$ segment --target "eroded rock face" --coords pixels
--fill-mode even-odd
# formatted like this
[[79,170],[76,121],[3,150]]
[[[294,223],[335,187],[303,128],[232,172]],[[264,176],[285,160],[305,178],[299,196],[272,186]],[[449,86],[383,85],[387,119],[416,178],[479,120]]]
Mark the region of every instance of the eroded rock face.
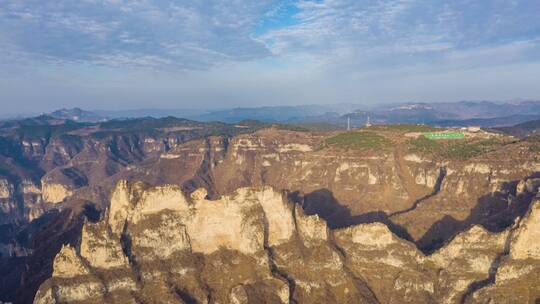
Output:
[[[205,284],[196,284],[186,279],[178,283],[180,298],[188,299],[185,294],[201,299],[210,294],[205,281],[216,278],[222,266],[233,271],[235,264],[223,260],[238,253],[251,258],[263,251],[270,262],[262,265],[259,258],[241,260],[243,264],[269,266],[272,277],[279,278],[294,299],[306,302],[327,299],[349,301],[357,296],[367,301],[396,301],[400,299],[430,301],[454,300],[477,294],[475,284],[490,277],[484,272],[501,244],[499,235],[523,214],[540,183],[534,172],[540,171],[536,155],[523,143],[516,143],[468,160],[443,160],[396,145],[386,150],[347,150],[322,147],[328,133],[297,132],[268,128],[251,133],[234,136],[207,136],[185,133],[163,133],[159,135],[131,132],[122,135],[111,132],[102,137],[95,137],[83,132],[77,135],[47,139],[22,139],[20,151],[15,147],[9,156],[25,155],[25,161],[19,165],[0,159],[13,176],[6,176],[0,190],[0,224],[12,225],[1,232],[0,251],[3,258],[14,258],[1,263],[1,272],[11,274],[0,280],[0,298],[10,301],[25,293],[28,285],[34,288],[52,271],[52,257],[65,239],[56,239],[53,253],[46,255],[48,260],[34,263],[35,244],[45,244],[50,240],[39,235],[30,222],[60,234],[65,228],[46,213],[52,209],[71,210],[94,221],[102,220],[98,226],[88,223],[85,232],[87,245],[91,240],[101,247],[90,259],[96,268],[111,261],[120,269],[137,270],[133,277],[142,277],[137,271],[147,262],[148,277],[176,269]],[[532,240],[520,236],[521,249],[514,253],[522,265],[501,263],[500,269],[509,278],[530,268],[529,261],[538,254],[526,245]],[[231,294],[223,295],[221,301],[243,301],[260,295],[252,291],[261,289],[244,285],[231,286]],[[333,243],[341,240],[332,229],[360,227],[354,238],[337,247]],[[467,258],[458,258],[483,237],[493,244],[485,248],[472,247],[480,258],[473,263]],[[135,286],[140,289],[150,283],[124,278],[111,286]],[[283,201],[282,193],[272,189],[288,189],[297,205],[277,203]],[[134,182],[117,187],[111,199],[109,195],[117,180],[143,181],[156,187]],[[214,269],[197,267],[209,256],[217,258]],[[404,239],[411,240],[399,246],[406,254],[385,251]],[[452,273],[451,268],[475,267],[465,275]],[[192,258],[181,267],[176,265],[180,253]],[[381,293],[390,286],[402,292],[385,296]],[[471,236],[460,235],[476,225],[488,230],[474,230]],[[69,241],[81,256],[81,240]],[[423,269],[430,265],[440,270],[441,276]],[[241,192],[242,187],[255,187],[257,194]],[[151,261],[176,261],[172,264],[151,265]],[[372,222],[381,222],[390,228],[385,230],[383,225],[358,225]],[[355,249],[361,264],[352,265]],[[447,244],[460,242],[459,246],[450,251]],[[167,284],[161,284],[155,290],[170,290]],[[361,255],[374,256],[372,265]],[[420,270],[398,272],[400,268],[415,269],[420,265]],[[348,244],[354,244],[348,252],[340,253]],[[328,280],[335,284],[323,292]],[[381,273],[381,267],[395,267],[390,270]],[[307,268],[327,273],[322,276]],[[88,255],[94,254],[87,246]]]
[[0,179],[0,199],[5,199],[10,198],[13,194],[14,188],[13,190],[13,185],[6,179]]
[[538,303],[540,296],[540,255],[538,255],[540,247],[540,243],[538,239],[540,232],[540,200],[536,199],[531,205],[527,213],[518,225],[513,229],[509,231],[510,236],[506,243],[508,247],[504,253],[494,266],[497,271],[492,273],[492,279],[486,287],[479,290],[471,297],[467,299],[467,303]]
[[[266,247],[270,239],[275,243],[289,241],[294,230],[291,207],[283,198],[282,194],[270,188],[251,189],[243,188],[230,195],[214,201],[207,200],[203,190],[198,190],[189,200],[178,187],[167,186],[150,188],[140,183],[129,183],[120,181],[112,194],[111,205],[107,218],[96,224],[86,223],[83,228],[79,252],[74,256],[72,247],[64,247],[55,260],[53,276],[36,296],[35,303],[47,303],[51,297],[60,301],[84,301],[91,302],[97,299],[112,299],[119,303],[130,300],[132,295],[153,301],[159,300],[182,303],[192,298],[199,302],[207,302],[209,298],[221,302],[245,303],[261,299],[276,303],[286,303],[289,299],[289,287],[285,279],[273,275]],[[263,205],[271,211],[272,216],[266,219]],[[288,216],[289,220],[281,221],[277,219],[281,216]],[[76,278],[68,282],[64,280],[67,276]],[[108,278],[103,280],[95,282],[93,278]],[[89,267],[89,273],[82,265]]]
[[372,224],[364,224],[337,230],[334,233],[336,243],[345,253],[347,257],[347,268],[358,277],[364,278],[381,303],[428,303],[436,298],[435,278],[434,269],[425,264],[425,257],[410,243],[402,240],[395,236],[384,224],[376,223]]
[[[15,200],[13,196],[14,192],[14,187],[12,183],[7,179],[0,177],[0,213],[8,214],[15,213],[17,209],[17,205]],[[2,223],[4,219],[0,218],[0,223]]]
[[516,231],[512,241],[510,255],[513,259],[520,260],[531,259],[540,260],[540,199],[536,199],[532,204],[530,209],[524,221],[522,221],[519,227]]
[[496,234],[493,234],[478,226],[474,226],[468,230],[459,234],[448,244],[430,256],[428,260],[436,265],[440,270],[437,280],[440,292],[444,295],[443,303],[459,303],[473,283],[488,279],[492,268],[497,259],[503,252],[506,239],[508,235],[507,231]]
[[64,245],[59,252],[56,257],[54,262],[53,271],[53,276],[60,278],[71,278],[83,275],[89,274],[88,267],[84,265],[81,257],[77,253],[74,248],[69,245]]
[[61,203],[64,199],[72,194],[72,191],[68,189],[65,185],[53,183],[42,182],[42,189],[41,189],[43,200],[49,203]]
[[[411,243],[396,236],[383,223],[361,224],[330,231],[325,221],[315,215],[307,216],[301,207],[288,201],[286,194],[269,187],[241,188],[216,200],[208,200],[206,190],[198,189],[188,198],[179,188],[172,186],[149,187],[145,184],[120,181],[112,193],[110,209],[105,219],[97,223],[84,223],[79,249],[65,245],[55,257],[53,276],[40,287],[34,303],[80,302],[85,303],[105,302],[120,303],[139,301],[181,303],[288,303],[292,301],[300,303],[451,303],[473,302],[490,303],[488,299],[503,303],[511,303],[517,299],[530,301],[540,296],[538,274],[540,258],[537,254],[538,202],[532,204],[529,211],[516,226],[496,234],[475,226],[459,234],[435,253],[426,256]],[[524,283],[520,290],[511,287]]]
[[127,259],[124,254],[121,247],[120,240],[116,235],[110,234],[107,226],[105,222],[101,222],[97,224],[87,224],[83,226],[80,249],[81,256],[87,260],[90,266],[97,268],[109,268],[122,267],[127,265]]

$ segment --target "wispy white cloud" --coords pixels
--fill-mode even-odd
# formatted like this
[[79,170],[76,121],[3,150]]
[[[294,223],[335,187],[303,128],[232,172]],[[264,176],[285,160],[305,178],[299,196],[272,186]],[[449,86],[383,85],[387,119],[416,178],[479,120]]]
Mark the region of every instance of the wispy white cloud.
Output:
[[[70,61],[92,61],[96,58],[113,57],[120,53],[138,54],[162,59],[165,67],[174,64],[175,68],[200,69],[227,61],[257,60],[271,55],[281,57],[302,56],[335,62],[338,55],[355,64],[370,58],[386,61],[384,54],[405,64],[432,57],[434,53],[447,53],[481,47],[495,47],[520,41],[535,41],[540,35],[540,24],[536,14],[540,9],[540,3],[523,0],[509,1],[504,0],[484,1],[455,0],[449,1],[407,0],[325,0],[321,1],[301,0],[286,3],[272,0],[258,1],[237,0],[233,1],[217,0],[202,2],[191,0],[186,1],[150,0],[90,0],[78,1],[4,0],[0,6],[0,29],[2,42],[28,53]],[[281,13],[291,4],[299,10],[294,15],[295,22],[254,35],[253,31],[260,20]]]
[[[479,98],[540,97],[534,78],[540,75],[540,2],[524,0],[280,0],[182,0],[56,0],[0,0],[0,101],[19,97],[31,103],[44,96],[58,101],[55,106],[69,105],[74,100],[91,101],[108,107],[113,100],[126,99],[128,103],[162,100],[163,105],[173,105],[180,100],[202,104],[252,105],[266,103],[369,102],[419,99],[440,100]],[[31,95],[30,90],[16,90],[30,85],[37,84],[40,92]]]
[[[249,60],[268,56],[269,52],[262,43],[252,38],[251,29],[253,25],[265,12],[267,1],[228,1],[218,0],[203,2],[193,0],[189,1],[107,0],[96,0],[74,1],[69,0],[51,1],[31,0],[27,1],[7,0],[0,3],[0,30],[3,34],[3,42],[29,53],[33,53],[37,56],[55,57],[59,60],[72,61],[94,61],[94,58],[114,58],[119,53],[137,53],[144,57],[161,58],[164,68],[173,65],[177,68],[204,68],[215,63],[214,60]],[[186,56],[181,52],[171,52],[162,45],[180,44],[191,46]],[[117,63],[130,64],[133,60],[124,60]],[[216,56],[211,54],[224,54],[225,56]],[[195,54],[197,49],[201,50],[200,54]]]
[[289,54],[294,52],[312,55],[319,53],[323,56],[333,55],[345,48],[351,49],[357,56],[362,56],[366,50],[377,49],[381,50],[386,49],[394,56],[467,49],[486,45],[492,46],[510,43],[517,40],[528,40],[540,37],[540,23],[536,15],[540,8],[540,3],[528,1],[476,1],[456,0],[450,1],[398,0],[376,1],[335,0],[315,1],[300,0],[297,5],[300,11],[296,16],[300,21],[297,25],[270,31],[258,37],[276,54]]

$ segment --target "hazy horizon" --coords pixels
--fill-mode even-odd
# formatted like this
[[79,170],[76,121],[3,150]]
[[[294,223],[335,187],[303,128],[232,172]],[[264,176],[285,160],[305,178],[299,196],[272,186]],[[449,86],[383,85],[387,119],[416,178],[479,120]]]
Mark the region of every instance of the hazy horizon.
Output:
[[[540,100],[530,99],[516,98],[507,100],[461,100],[444,102],[416,101],[399,101],[368,105],[355,103],[331,103],[309,104],[287,105],[264,105],[217,107],[154,107],[128,108],[91,108],[83,106],[67,106],[59,108],[52,108],[45,111],[36,111],[9,113],[5,112],[1,112],[0,119],[13,119],[36,116],[46,114],[50,114],[54,111],[79,109],[97,114],[104,117],[114,118],[133,117],[143,117],[147,116],[154,117],[160,117],[171,116],[187,118],[193,118],[203,114],[225,112],[229,110],[248,109],[276,108],[285,107],[319,107],[323,108],[328,107],[330,112],[335,112],[343,114],[351,112],[355,110],[362,111],[369,111],[386,110],[393,106],[408,104],[418,104],[451,103],[472,102],[476,103],[485,102],[490,102],[498,104],[512,103],[531,102],[540,103]],[[334,110],[330,109],[334,106],[341,106]],[[171,111],[170,115],[167,115],[167,111]],[[185,114],[180,112],[185,111]],[[125,116],[127,114],[131,115]]]
[[[114,113],[121,114],[129,112],[156,111],[190,111],[189,116],[195,113],[208,113],[238,109],[278,108],[281,107],[330,107],[334,105],[349,106],[359,106],[354,110],[373,110],[379,107],[383,108],[403,104],[414,103],[418,104],[427,103],[449,103],[472,102],[492,102],[497,104],[527,102],[536,102],[540,103],[540,100],[516,98],[507,100],[467,100],[445,101],[434,102],[426,101],[398,101],[367,105],[358,103],[331,103],[309,104],[275,105],[267,104],[247,106],[212,107],[200,108],[194,107],[151,107],[129,108],[94,108],[76,105],[72,106],[65,106],[58,108],[51,108],[44,111],[38,111],[16,112],[11,113],[3,111],[0,119],[4,118],[30,117],[45,114],[49,114],[56,111],[63,110],[72,110],[77,108],[82,110],[99,114],[112,114]],[[137,117],[141,117],[139,114]]]
[[7,0],[0,4],[0,99],[3,115],[48,112],[62,108],[80,107],[86,110],[128,110],[148,108],[173,109],[211,109],[239,107],[349,103],[369,106],[384,103],[411,102],[444,102],[466,100],[540,100],[540,19],[536,16],[540,9],[540,2],[524,1],[419,1],[409,0],[363,1],[341,0],[306,1],[211,1],[207,2],[154,0],[21,1]]

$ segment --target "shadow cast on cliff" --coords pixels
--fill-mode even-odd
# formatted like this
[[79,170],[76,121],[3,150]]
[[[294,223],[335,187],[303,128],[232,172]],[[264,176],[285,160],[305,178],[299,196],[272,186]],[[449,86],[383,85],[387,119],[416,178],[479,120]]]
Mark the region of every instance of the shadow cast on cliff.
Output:
[[[353,216],[350,209],[336,199],[332,191],[324,188],[305,194],[296,191],[289,194],[289,200],[301,205],[307,215],[312,215],[316,214],[326,221],[330,229],[337,229],[362,224],[378,222],[385,224],[395,234],[405,240],[412,242],[425,254],[430,254],[442,247],[457,235],[475,225],[480,225],[487,230],[494,233],[500,232],[511,226],[518,217],[522,217],[528,209],[534,197],[532,193],[516,194],[516,187],[519,181],[512,181],[502,184],[500,191],[492,192],[480,197],[468,216],[463,220],[458,220],[447,214],[433,224],[420,239],[414,240],[405,227],[392,221],[391,215],[381,211],[374,211]],[[524,179],[540,177],[540,173],[536,173]],[[408,208],[407,212],[415,209]]]
[[[466,218],[462,220],[458,220],[451,216],[447,215],[434,223],[416,243],[419,249],[428,254],[442,247],[456,235],[461,232],[466,230],[475,225],[479,225],[490,232],[495,233],[501,232],[513,225],[516,219],[525,215],[535,195],[532,193],[522,193],[518,195],[516,192],[516,188],[519,181],[510,181],[502,184],[500,190],[481,196]],[[540,173],[536,173],[524,179],[540,177]]]
[[289,199],[294,202],[301,205],[306,215],[317,215],[326,221],[330,229],[337,229],[362,224],[378,222],[384,223],[395,234],[404,239],[412,242],[413,239],[404,227],[392,222],[384,211],[375,211],[353,216],[350,209],[338,201],[330,190],[324,188],[305,194],[296,191],[289,194]]
[[51,210],[31,222],[20,230],[16,231],[17,234],[14,239],[23,247],[29,249],[28,254],[15,258],[11,257],[0,257],[0,295],[1,301],[19,303],[33,303],[33,298],[41,284],[47,279],[51,277],[53,270],[53,261],[56,255],[60,250],[63,244],[70,244],[75,247],[78,243],[80,238],[82,227],[86,217],[83,213],[76,214],[71,209],[64,209],[62,210]]

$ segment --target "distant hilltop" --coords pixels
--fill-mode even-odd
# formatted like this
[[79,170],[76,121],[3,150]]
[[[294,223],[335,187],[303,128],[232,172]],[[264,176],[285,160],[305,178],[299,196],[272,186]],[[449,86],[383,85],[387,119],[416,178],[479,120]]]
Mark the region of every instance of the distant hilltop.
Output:
[[69,109],[64,108],[57,110],[49,114],[52,117],[59,119],[63,119],[72,120],[78,122],[95,122],[106,121],[108,118],[100,115],[96,113],[90,111],[86,111],[77,107]]
[[254,120],[266,123],[311,124],[322,124],[331,125],[337,128],[346,128],[349,120],[352,128],[365,125],[369,116],[371,124],[424,124],[445,127],[465,127],[469,126],[492,127],[507,127],[526,122],[540,119],[540,101],[519,101],[505,102],[483,101],[462,101],[456,102],[431,103],[427,102],[410,102],[369,106],[351,103],[344,103],[321,105],[275,106],[227,108],[218,110],[190,109],[142,109],[109,111],[105,110],[99,110],[91,111],[79,108],[64,108],[44,115],[57,119],[96,123],[114,119],[127,119],[147,117],[160,118],[171,116],[205,122],[216,121],[230,123],[237,123],[241,121]]
[[372,124],[425,124],[446,127],[478,126],[485,127],[506,127],[533,120],[540,119],[540,101],[531,100],[527,101],[497,102],[493,101],[469,101],[432,103],[424,102],[413,102],[368,106],[351,103],[345,103],[321,105],[275,106],[247,107],[216,110],[192,109],[149,109],[106,111],[102,110],[90,111],[77,108],[56,110],[48,115],[58,119],[66,119],[81,122],[98,122],[113,119],[122,119],[148,117],[160,118],[170,116],[206,122],[215,121],[230,123],[237,123],[244,120],[256,120],[267,123],[323,123],[345,128],[349,119],[353,127],[364,126],[370,116]]

